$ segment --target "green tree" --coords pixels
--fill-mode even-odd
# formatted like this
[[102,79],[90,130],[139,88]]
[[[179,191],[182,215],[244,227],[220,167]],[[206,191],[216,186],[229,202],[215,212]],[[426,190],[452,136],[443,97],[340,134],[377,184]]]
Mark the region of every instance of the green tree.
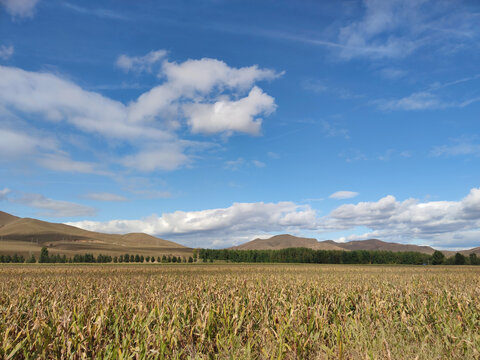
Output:
[[445,255],[440,251],[438,251],[438,250],[434,252],[432,256],[432,264],[434,265],[438,265],[443,264],[445,259]]
[[36,259],[34,255],[32,253],[31,257],[26,261],[29,263],[36,263]]
[[478,259],[476,254],[474,253],[470,253],[469,255],[470,265],[479,265],[480,263],[479,259]]
[[49,253],[47,248],[46,247],[42,247],[39,259],[39,263],[48,263],[49,261]]
[[455,265],[464,265],[466,260],[464,255],[461,255],[463,254],[457,252],[455,255]]

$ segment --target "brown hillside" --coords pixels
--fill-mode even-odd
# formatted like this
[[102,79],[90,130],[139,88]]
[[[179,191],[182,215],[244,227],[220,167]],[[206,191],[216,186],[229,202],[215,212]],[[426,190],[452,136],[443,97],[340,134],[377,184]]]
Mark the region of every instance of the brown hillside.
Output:
[[2,211],[0,211],[0,227],[5,225],[9,223],[19,219],[19,217],[14,216]]
[[391,251],[395,252],[406,251],[418,252],[422,253],[431,254],[435,251],[433,248],[426,246],[422,246],[407,244],[402,244],[386,242],[376,239],[370,239],[368,240],[351,241],[346,243],[337,243],[338,246],[346,250],[370,250]]
[[[427,254],[432,254],[436,250],[428,246],[421,246],[409,244],[403,244],[386,242],[376,239],[363,240],[340,243],[330,240],[318,242],[317,239],[296,237],[291,235],[283,234],[285,235],[277,235],[267,239],[256,239],[246,243],[230,248],[240,250],[275,250],[296,247],[303,247],[318,250],[343,250],[347,251],[362,250],[374,250],[400,252],[404,252],[408,251],[415,252],[419,252]],[[458,251],[463,254],[467,255],[473,252],[480,256],[480,246],[474,249]],[[441,250],[447,256],[451,256],[456,253],[452,251]]]
[[238,246],[232,247],[232,249],[241,250],[276,250],[280,249],[296,247],[300,247],[309,248],[317,250],[342,250],[342,249],[332,244],[328,243],[319,243],[316,239],[312,238],[303,238],[285,234],[281,235],[277,235],[267,239],[256,239]]
[[[475,255],[480,256],[480,247],[474,247],[476,248],[471,248],[473,249],[458,251],[463,254],[467,256],[472,253],[477,254]],[[453,256],[455,253],[456,252],[452,252]]]
[[0,216],[0,220],[5,219],[5,225],[0,226],[0,253],[17,253],[22,254],[39,253],[41,247],[46,246],[51,252],[64,254],[68,256],[78,253],[108,254],[113,255],[129,253],[155,256],[167,254],[188,256],[193,250],[179,244],[142,233],[132,233],[123,235],[98,233],[81,229],[73,226],[57,223],[52,223],[29,218],[19,218],[3,212]]

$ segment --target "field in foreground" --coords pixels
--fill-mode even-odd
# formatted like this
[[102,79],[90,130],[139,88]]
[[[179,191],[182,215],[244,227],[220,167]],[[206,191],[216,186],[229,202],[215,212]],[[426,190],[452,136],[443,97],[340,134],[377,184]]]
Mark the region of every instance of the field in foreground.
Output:
[[218,359],[294,359],[338,358],[349,359],[472,359],[480,357],[480,271],[477,267],[420,267],[288,265],[131,265],[1,265],[0,273],[0,358],[28,359],[45,358],[59,359],[63,358],[140,359],[147,358]]

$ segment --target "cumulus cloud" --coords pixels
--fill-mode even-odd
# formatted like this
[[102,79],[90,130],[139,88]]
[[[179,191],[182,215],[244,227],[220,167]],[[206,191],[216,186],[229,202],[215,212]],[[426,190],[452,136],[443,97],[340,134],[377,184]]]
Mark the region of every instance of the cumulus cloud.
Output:
[[39,194],[24,194],[21,198],[12,200],[12,201],[26,205],[41,210],[38,214],[39,216],[56,217],[70,217],[91,216],[95,215],[96,211],[94,208],[87,206],[70,202],[51,199]]
[[[129,108],[129,118],[134,122],[152,119],[162,114],[168,117],[182,109],[191,115],[191,106],[197,106],[206,112],[217,104],[217,108],[224,109],[223,115],[228,116],[235,114],[251,114],[252,106],[257,108],[259,113],[266,112],[265,105],[258,104],[268,102],[270,97],[262,92],[259,88],[253,88],[247,97],[234,101],[230,100],[226,91],[231,91],[235,96],[240,96],[258,81],[273,79],[281,75],[269,69],[261,69],[256,66],[240,68],[231,68],[222,61],[207,58],[198,60],[188,60],[179,64],[174,62],[164,61],[159,74],[167,80],[162,84],[155,87],[141,95]],[[205,117],[197,121],[189,120],[189,126],[200,125],[193,130],[197,132],[218,133],[235,131],[251,133],[251,126],[245,126],[245,117],[219,119],[214,110],[208,114],[217,118],[209,121],[210,126],[204,125]],[[241,124],[235,124],[239,120]],[[181,104],[177,101],[181,99]],[[252,116],[257,116],[255,112]],[[212,123],[217,126],[212,127]]]
[[8,188],[3,188],[5,189],[0,190],[0,201],[8,199],[7,198],[7,197],[11,192],[12,191]]
[[9,46],[1,45],[0,48],[0,59],[6,60],[12,56],[14,52],[14,48],[13,46]]
[[[124,69],[147,71],[152,64],[160,63],[159,77],[164,81],[127,104],[107,97],[99,93],[85,90],[70,80],[51,73],[26,71],[15,67],[0,66],[0,111],[7,112],[24,121],[27,127],[3,130],[9,132],[7,139],[12,146],[4,143],[0,146],[11,153],[24,154],[36,151],[38,155],[45,146],[28,135],[28,131],[33,131],[35,123],[28,119],[34,114],[37,123],[66,124],[61,127],[70,133],[81,132],[87,134],[94,134],[128,150],[120,159],[111,159],[110,164],[120,164],[128,168],[144,171],[174,170],[191,162],[187,150],[204,148],[209,143],[185,141],[179,137],[180,130],[187,128],[191,133],[218,134],[230,135],[235,132],[257,135],[261,132],[262,117],[271,114],[276,107],[273,97],[265,93],[255,83],[276,78],[282,74],[269,69],[262,69],[257,66],[234,68],[221,61],[214,59],[187,60],[180,63],[167,61],[165,50],[158,50],[141,57],[120,57],[117,64]],[[61,141],[52,149],[43,149],[44,153],[38,164],[53,170],[103,174],[109,173],[91,161],[75,161],[62,149]],[[73,146],[66,142],[64,148]]]
[[227,246],[232,244],[232,239],[245,239],[259,232],[280,231],[292,228],[310,228],[315,222],[316,212],[308,206],[301,206],[290,202],[268,203],[258,202],[260,203],[234,203],[231,207],[188,212],[178,211],[171,213],[165,213],[160,216],[155,215],[139,220],[113,220],[105,222],[83,221],[68,224],[90,230],[112,233],[143,232],[167,238],[182,237],[192,245],[195,237],[204,246],[211,246],[215,242],[216,246]]
[[161,60],[167,55],[167,51],[163,50],[158,50],[156,51],[152,51],[147,54],[143,56],[133,56],[133,57],[123,54],[118,57],[116,61],[116,66],[123,70],[127,72],[131,71],[140,72],[152,72],[152,66],[157,63]]
[[440,239],[444,241],[448,236],[453,244],[456,234],[467,231],[476,231],[480,236],[480,188],[473,188],[466,197],[459,201],[439,201],[421,202],[416,199],[409,199],[399,202],[394,196],[389,195],[376,202],[362,202],[355,204],[345,204],[335,209],[325,218],[320,223],[320,227],[327,229],[344,230],[359,227],[365,227],[372,230],[368,235],[392,240],[409,241],[421,239],[434,244]]
[[420,243],[442,247],[479,246],[480,230],[480,188],[473,188],[466,197],[458,201],[436,201],[422,202],[416,199],[398,200],[390,194],[376,201],[341,205],[323,217],[318,217],[316,211],[308,205],[298,205],[292,202],[266,203],[234,203],[231,207],[198,211],[165,213],[160,216],[155,215],[139,220],[113,220],[104,222],[88,221],[68,223],[88,230],[116,233],[141,232],[176,240],[191,246],[223,247],[254,239],[253,236],[283,232],[301,233],[303,231],[315,231],[321,234],[342,231],[355,231],[360,228],[369,230],[358,234],[352,234],[342,240],[362,239],[375,237],[383,240],[407,243]]
[[6,11],[13,17],[32,17],[34,14],[35,7],[39,0],[0,0],[0,5],[3,5]]
[[128,199],[123,196],[115,194],[110,193],[106,193],[102,192],[104,193],[90,193],[84,196],[86,197],[86,198],[97,201],[108,202],[119,202],[128,201],[126,200]]
[[337,191],[329,196],[329,198],[334,199],[347,199],[352,198],[358,196],[358,192],[348,191]]
[[268,115],[275,110],[274,99],[255,86],[250,92],[248,96],[237,101],[228,101],[230,100],[219,101],[213,104],[192,104],[184,106],[184,110],[188,120],[187,120],[194,133],[214,133],[223,132],[232,133],[236,131],[257,135],[260,133],[262,120],[254,117],[262,113]]

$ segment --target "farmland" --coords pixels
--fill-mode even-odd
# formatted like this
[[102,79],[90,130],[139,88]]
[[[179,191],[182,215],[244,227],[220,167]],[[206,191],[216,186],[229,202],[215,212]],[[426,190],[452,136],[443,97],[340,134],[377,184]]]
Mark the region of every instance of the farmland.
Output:
[[49,358],[76,359],[81,358],[124,359],[128,358],[231,359],[292,359],[296,358],[391,359],[460,359],[480,357],[480,269],[476,267],[305,265],[217,265],[114,264],[108,265],[8,264],[0,267],[0,358],[26,359]]

